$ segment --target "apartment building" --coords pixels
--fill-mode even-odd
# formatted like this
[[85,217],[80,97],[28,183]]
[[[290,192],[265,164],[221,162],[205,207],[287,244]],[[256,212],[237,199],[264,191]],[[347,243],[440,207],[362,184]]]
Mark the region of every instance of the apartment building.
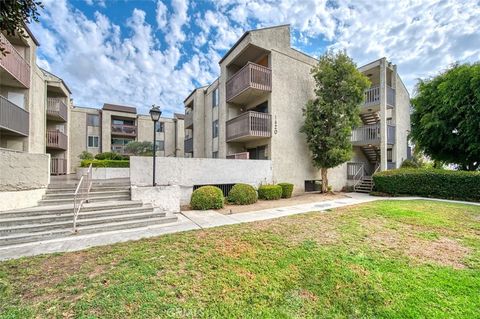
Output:
[[[316,182],[320,180],[320,172],[313,167],[309,150],[300,129],[304,121],[302,110],[308,100],[314,97],[314,80],[309,72],[318,60],[292,48],[290,44],[290,29],[287,25],[249,31],[244,34],[220,61],[220,77],[210,85],[196,89],[184,100],[185,112],[185,157],[256,159],[272,159],[274,181],[295,183],[296,193],[315,189]],[[363,124],[351,134],[354,147],[354,155],[351,162],[329,170],[329,183],[338,190],[369,177],[376,169],[383,170],[398,167],[407,156],[407,137],[410,129],[409,106],[409,95],[396,70],[396,66],[382,58],[358,69],[371,79],[372,87],[365,92],[366,100],[361,109]]]
[[[125,146],[132,141],[153,141],[154,125],[149,115],[138,114],[135,107],[111,104],[105,103],[101,109],[74,106],[71,112],[72,119],[71,124],[72,145],[71,146],[71,168],[72,170],[79,166],[80,160],[78,156],[85,150],[93,154],[104,152],[115,152],[121,154],[126,154]],[[183,147],[184,135],[183,114],[174,114],[173,118],[162,117],[157,123],[155,130],[158,156],[175,157],[183,157]]]

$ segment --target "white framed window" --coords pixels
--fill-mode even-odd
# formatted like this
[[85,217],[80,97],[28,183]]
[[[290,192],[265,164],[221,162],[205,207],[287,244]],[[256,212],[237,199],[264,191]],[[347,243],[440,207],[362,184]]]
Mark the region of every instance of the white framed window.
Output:
[[87,114],[87,125],[90,126],[99,127],[100,125],[99,119],[99,115],[97,114]]
[[216,152],[212,152],[212,158],[218,158],[218,151],[214,151]]
[[218,88],[216,88],[212,93],[212,108],[217,107],[219,103],[219,95]]
[[88,136],[87,147],[92,148],[98,148],[99,146],[99,136]]
[[164,151],[164,141],[162,140],[157,140],[156,143],[156,151]]
[[212,127],[212,138],[214,138],[218,137],[219,126],[219,122],[220,121],[216,120],[214,122],[213,120]]
[[165,123],[163,122],[156,122],[156,132],[160,132],[158,133],[164,132]]

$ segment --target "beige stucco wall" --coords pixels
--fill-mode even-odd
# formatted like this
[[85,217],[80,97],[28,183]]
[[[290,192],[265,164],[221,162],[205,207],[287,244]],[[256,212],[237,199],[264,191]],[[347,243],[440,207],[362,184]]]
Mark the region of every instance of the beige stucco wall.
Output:
[[87,148],[87,135],[94,135],[100,137],[99,143],[101,146],[101,131],[100,127],[95,127],[87,126],[87,114],[95,114],[99,115],[99,109],[83,108],[76,107],[76,108],[71,109],[69,120],[69,133],[70,146],[69,150],[70,164],[70,172],[75,172],[77,167],[79,167],[81,161],[78,157],[83,151],[87,151],[96,154],[100,152],[100,147],[96,148]]
[[394,109],[396,125],[395,148],[394,156],[395,156],[394,160],[396,164],[397,169],[407,157],[407,146],[408,136],[410,132],[411,128],[410,117],[410,97],[408,92],[402,82],[397,73],[396,76],[396,105]]
[[32,72],[32,79],[29,93],[30,100],[29,104],[30,120],[30,130],[28,151],[32,153],[45,153],[46,147],[46,90],[47,90],[42,71],[33,63]]
[[176,129],[175,136],[176,145],[175,147],[176,153],[176,157],[184,157],[184,143],[185,135],[184,120],[176,117],[175,122],[175,131]]

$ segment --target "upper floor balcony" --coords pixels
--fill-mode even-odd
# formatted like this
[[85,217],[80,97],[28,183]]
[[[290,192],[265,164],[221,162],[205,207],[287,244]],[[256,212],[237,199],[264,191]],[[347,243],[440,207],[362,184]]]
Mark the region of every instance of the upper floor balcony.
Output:
[[30,66],[26,59],[20,55],[20,54],[5,36],[0,32],[0,41],[1,45],[5,48],[8,53],[6,56],[0,56],[0,79],[2,84],[17,87],[30,88]]
[[184,126],[187,130],[188,129],[193,127],[193,110],[189,110],[191,111],[186,112],[188,111],[185,112],[184,122]]
[[271,114],[251,111],[248,111],[226,122],[226,142],[242,142],[255,139],[263,138],[267,138],[271,137]]
[[29,113],[25,110],[2,96],[0,96],[0,132],[12,135],[25,136],[29,136]]
[[111,131],[111,135],[122,136],[128,136],[135,137],[137,134],[137,128],[135,125],[117,124],[112,124]]
[[59,98],[47,98],[47,119],[52,120],[66,122],[68,118],[68,108],[63,99]]
[[67,135],[58,130],[48,130],[47,133],[46,143],[47,148],[54,149],[63,150],[67,150],[68,146],[68,139]]
[[[381,139],[380,124],[374,124],[372,125],[367,125],[361,126],[357,128],[352,131],[351,139],[352,145],[375,145],[380,143]],[[387,125],[387,144],[395,144],[395,125]]]
[[247,63],[226,82],[226,101],[230,103],[244,104],[253,98],[255,98],[272,90],[272,72],[270,68],[250,62]]
[[[364,107],[371,108],[377,106],[379,110],[380,100],[380,87],[378,86],[372,86],[372,87],[366,90],[365,91],[365,100]],[[389,86],[387,86],[387,99],[386,103],[388,108],[393,108],[395,105],[395,89]]]
[[184,141],[184,152],[187,153],[193,153],[193,138],[186,138]]

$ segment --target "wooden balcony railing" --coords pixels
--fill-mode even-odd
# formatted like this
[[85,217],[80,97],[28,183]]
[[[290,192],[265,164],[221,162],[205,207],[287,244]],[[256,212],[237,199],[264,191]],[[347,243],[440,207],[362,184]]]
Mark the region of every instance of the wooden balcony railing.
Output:
[[188,138],[184,140],[184,152],[187,153],[193,153],[193,138]]
[[249,152],[239,152],[241,153],[237,153],[231,154],[226,156],[226,159],[249,159]]
[[[365,93],[365,101],[364,106],[370,106],[375,105],[380,103],[380,87],[378,86],[374,86],[364,91],[366,92]],[[389,86],[387,86],[387,105],[391,106],[395,106],[395,89]]]
[[226,126],[226,140],[227,142],[236,140],[241,138],[248,137],[271,137],[271,115],[267,113],[263,113],[250,111],[244,113],[237,117],[227,121]]
[[29,113],[4,97],[0,95],[0,128],[4,129],[22,136],[29,136]]
[[229,79],[226,83],[226,98],[227,102],[231,101],[234,98],[241,93],[249,88],[266,91],[272,91],[271,69],[251,62],[249,62],[243,67]]
[[65,134],[58,130],[48,130],[47,133],[47,148],[52,148],[56,149],[67,150],[68,146],[68,138]]
[[67,106],[61,98],[47,98],[47,116],[51,117],[52,118],[62,120],[66,122],[68,118],[68,108]]
[[67,160],[63,158],[51,158],[51,175],[63,175],[67,173]]
[[134,125],[114,124],[112,124],[111,134],[113,135],[132,136],[136,136],[137,132],[137,127]]
[[30,65],[20,54],[2,33],[0,33],[0,46],[4,47],[8,53],[6,56],[0,55],[0,66],[4,69],[16,79],[20,84],[26,88],[30,88]]
[[[372,144],[378,144],[380,141],[380,124],[374,124],[372,125],[367,125],[361,126],[353,130],[351,137],[351,142],[355,143]],[[395,144],[395,125],[387,125],[387,144]]]

